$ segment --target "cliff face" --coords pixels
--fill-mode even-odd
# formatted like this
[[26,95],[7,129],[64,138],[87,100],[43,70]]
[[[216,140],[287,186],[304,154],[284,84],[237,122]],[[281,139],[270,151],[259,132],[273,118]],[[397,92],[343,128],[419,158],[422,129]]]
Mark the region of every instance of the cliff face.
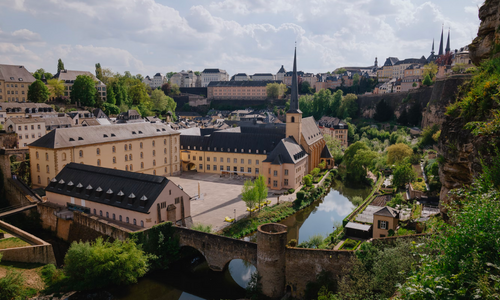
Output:
[[[479,65],[482,60],[489,58],[494,51],[498,44],[500,44],[500,0],[486,0],[484,4],[479,11],[479,16],[481,23],[478,31],[478,35],[469,46],[469,52],[471,60],[475,65]],[[495,54],[500,56],[500,53]]]

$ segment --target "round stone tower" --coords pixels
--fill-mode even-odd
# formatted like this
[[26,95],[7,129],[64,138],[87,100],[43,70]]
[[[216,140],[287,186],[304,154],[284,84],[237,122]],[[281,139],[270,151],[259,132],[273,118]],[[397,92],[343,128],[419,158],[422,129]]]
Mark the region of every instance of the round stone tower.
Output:
[[257,239],[257,269],[261,277],[262,291],[266,296],[273,298],[279,298],[283,296],[285,291],[286,254],[287,234],[287,226],[270,222],[269,224],[260,225],[258,228]]

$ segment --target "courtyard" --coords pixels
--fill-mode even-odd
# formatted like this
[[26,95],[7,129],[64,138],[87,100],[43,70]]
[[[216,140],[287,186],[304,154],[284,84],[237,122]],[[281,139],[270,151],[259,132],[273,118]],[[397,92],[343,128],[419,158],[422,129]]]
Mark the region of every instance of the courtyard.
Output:
[[[234,219],[236,213],[236,219],[239,220],[247,215],[246,205],[241,198],[241,192],[244,181],[242,178],[238,179],[226,177],[222,177],[218,174],[201,173],[193,172],[184,172],[180,177],[169,177],[175,184],[180,185],[189,196],[194,197],[194,199],[190,201],[191,209],[191,215],[193,224],[197,224],[212,225],[213,230],[217,231],[230,224],[223,220],[226,216]],[[274,206],[277,201],[277,197],[273,195],[273,191],[268,192],[268,198]],[[295,196],[280,196],[280,201],[291,201]],[[200,193],[199,197],[195,197],[198,193],[198,185],[200,189]]]

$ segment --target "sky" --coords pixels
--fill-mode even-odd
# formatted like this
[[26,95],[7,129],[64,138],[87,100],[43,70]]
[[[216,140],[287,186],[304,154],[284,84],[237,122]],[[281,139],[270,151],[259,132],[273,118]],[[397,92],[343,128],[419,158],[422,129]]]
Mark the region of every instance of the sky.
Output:
[[205,68],[220,68],[232,75],[236,73],[276,73],[283,64],[287,71],[292,69],[294,45],[297,46],[298,70],[315,73],[331,71],[344,66],[372,66],[376,56],[380,67],[389,55],[401,59],[429,56],[434,37],[437,53],[442,25],[445,29],[445,44],[448,28],[451,32],[451,48],[456,49],[469,44],[477,34],[479,25],[478,10],[484,0],[309,0],[64,0],[0,0],[0,64],[24,65],[31,72],[43,67],[47,72],[56,73],[58,59],[62,58],[66,69],[95,72],[95,62],[115,72],[148,75],[186,70],[201,71]]

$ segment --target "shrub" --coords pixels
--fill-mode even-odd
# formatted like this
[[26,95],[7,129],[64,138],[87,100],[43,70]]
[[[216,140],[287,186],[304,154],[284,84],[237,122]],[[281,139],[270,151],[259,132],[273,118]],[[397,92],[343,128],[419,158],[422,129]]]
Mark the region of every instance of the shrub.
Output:
[[144,276],[148,269],[148,256],[131,240],[124,241],[116,240],[112,243],[105,241],[99,237],[94,243],[85,242],[73,243],[70,247],[64,259],[65,265],[64,270],[70,281],[77,285],[83,289],[89,289],[101,287],[111,284],[125,284],[136,283],[138,278]]
[[312,176],[309,174],[303,177],[303,184],[306,186],[312,186]]
[[363,201],[362,197],[358,196],[354,196],[356,197],[353,197],[351,201],[353,205],[357,206],[356,207],[362,204],[363,202]]
[[297,241],[296,239],[292,239],[288,242],[288,246],[292,247],[296,247],[297,245]]
[[293,194],[295,191],[296,190],[292,188],[288,190],[289,195],[290,194]]
[[199,223],[194,225],[190,228],[193,230],[199,231],[207,233],[211,233],[212,231],[212,225],[207,225],[199,224]]
[[24,289],[23,283],[24,285],[24,279],[21,272],[15,270],[9,269],[4,277],[0,278],[0,300],[5,300],[20,299],[23,293]]
[[388,232],[388,236],[391,237],[395,235],[395,231],[393,229],[389,229]]
[[417,178],[417,182],[422,182],[423,180],[423,178],[419,177]]
[[420,162],[421,156],[418,154],[414,154],[410,156],[409,161],[411,164],[416,165],[414,164],[419,164]]
[[305,197],[306,192],[305,194],[305,192],[301,190],[302,191],[300,191],[296,193],[297,199],[298,200],[303,200]]

